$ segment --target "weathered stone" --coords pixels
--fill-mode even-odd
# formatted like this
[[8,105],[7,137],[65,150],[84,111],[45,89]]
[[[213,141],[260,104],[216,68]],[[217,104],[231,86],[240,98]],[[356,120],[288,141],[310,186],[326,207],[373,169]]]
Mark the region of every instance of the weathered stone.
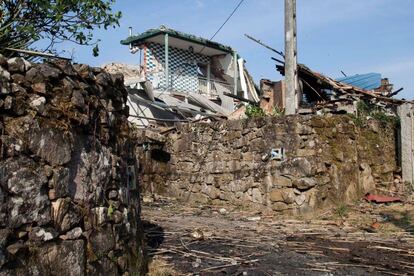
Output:
[[32,95],[30,98],[30,104],[29,102],[30,107],[39,112],[39,113],[43,113],[45,107],[46,99],[43,97],[35,95]]
[[32,274],[35,270],[40,275],[58,275],[81,276],[86,274],[85,267],[86,259],[83,240],[76,240],[74,241],[62,241],[58,243],[47,243],[37,248],[31,252],[31,258],[33,262],[24,268],[28,274]]
[[81,228],[79,227],[77,227],[69,231],[64,235],[62,235],[61,234],[60,239],[65,240],[75,240],[81,237],[83,232]]
[[364,163],[363,162],[360,166],[361,174],[361,181],[363,192],[364,194],[375,191],[376,187],[375,185],[375,181],[372,175],[372,171],[370,166],[368,164]]
[[32,132],[30,137],[29,148],[38,156],[42,158],[52,165],[61,165],[65,164],[69,162],[71,158],[71,145],[68,135],[54,128],[43,128]]
[[95,78],[90,67],[88,65],[82,64],[74,64],[73,66],[75,70],[83,79],[87,80],[91,80]]
[[31,86],[32,90],[36,93],[42,94],[46,94],[47,92],[46,84],[42,82],[41,83],[39,82],[40,83],[35,83]]
[[72,94],[72,96],[71,101],[73,105],[82,109],[85,109],[85,102],[84,98],[82,94],[79,90],[74,90]]
[[5,100],[4,101],[4,105],[3,103],[4,109],[9,110],[12,108],[13,104],[13,98],[11,96],[7,96]]
[[72,64],[69,61],[58,59],[52,61],[53,65],[57,67],[62,71],[64,75],[68,76],[73,77],[77,75],[77,73],[74,68]]
[[1,54],[0,55],[0,67],[6,67],[8,66],[7,62],[7,58],[5,57]]
[[40,71],[37,67],[33,67],[29,70],[28,70],[25,76],[26,76],[26,80],[30,83],[34,84],[35,83],[43,83],[45,79],[44,77],[40,72]]
[[118,192],[115,190],[110,190],[110,192],[108,194],[108,198],[111,200],[116,200],[118,197]]
[[255,188],[253,188],[251,192],[252,197],[252,201],[256,203],[263,203],[263,196],[260,190],[261,189]]
[[[25,73],[25,71],[29,69],[30,65],[30,63],[29,63],[23,59],[16,57],[18,58],[14,58],[8,59],[7,64],[8,62],[8,71],[12,73]],[[26,64],[28,64],[27,68],[26,70]]]
[[293,159],[292,165],[297,171],[300,175],[307,176],[311,176],[312,174],[312,166],[308,159],[299,157]]
[[14,255],[15,255],[20,251],[27,248],[27,246],[22,242],[24,241],[19,240],[19,241],[12,244],[8,246],[7,245],[7,250],[9,254]]
[[52,228],[48,228],[34,227],[29,233],[29,241],[35,243],[45,242],[48,241],[52,240],[58,236],[58,233]]
[[316,186],[317,185],[317,181],[315,179],[311,178],[301,178],[293,181],[293,187],[294,187],[300,190],[307,190]]
[[290,209],[289,205],[283,202],[277,202],[272,204],[272,209],[275,211],[284,211]]
[[302,206],[305,203],[306,199],[306,195],[304,194],[299,194],[301,195],[297,195],[295,198],[295,202],[298,206]]
[[270,194],[270,200],[273,202],[283,202],[287,204],[289,204],[293,203],[295,199],[295,195],[293,191],[293,189],[287,188],[283,189],[276,189],[271,191]]
[[90,233],[89,237],[89,241],[91,246],[91,248],[94,254],[99,256],[100,255],[108,253],[110,250],[114,249],[115,245],[115,238],[113,234],[113,231],[111,226],[107,224],[108,225],[103,225],[101,229],[99,230],[94,230]]
[[292,187],[292,180],[286,177],[277,175],[274,175],[273,178],[273,187]]
[[13,83],[11,85],[11,93],[16,94],[16,93],[25,94],[27,93],[27,90],[21,86],[17,84]]
[[59,78],[62,74],[61,70],[58,69],[48,64],[44,63],[37,65],[37,70],[38,68],[40,74],[41,74],[47,79],[55,79]]
[[67,168],[59,168],[54,170],[53,171],[53,176],[51,181],[51,185],[54,189],[56,197],[60,198],[69,196],[70,194],[70,187],[69,169]]
[[8,200],[9,211],[8,226],[14,227],[18,227],[24,224],[31,223],[37,223],[37,225],[43,225],[49,223],[50,219],[50,204],[48,198],[46,189],[47,185],[47,179],[43,172],[39,168],[31,159],[21,158],[10,159],[0,162],[0,166],[5,169],[7,188],[11,196]]
[[108,208],[106,207],[96,207],[91,210],[91,219],[92,225],[96,226],[100,226],[104,224],[108,221]]
[[55,227],[60,233],[66,232],[73,227],[79,224],[82,218],[82,213],[81,209],[72,202],[70,198],[60,198],[52,203],[52,215]]

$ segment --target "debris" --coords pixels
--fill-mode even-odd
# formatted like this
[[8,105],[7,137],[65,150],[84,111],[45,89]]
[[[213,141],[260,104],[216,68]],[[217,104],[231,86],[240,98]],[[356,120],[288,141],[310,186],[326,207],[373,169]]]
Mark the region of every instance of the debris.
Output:
[[191,235],[194,239],[199,240],[204,240],[204,235],[203,231],[199,230],[201,229],[197,229],[191,233]]
[[219,208],[219,213],[223,215],[226,214],[227,214],[227,210],[225,208],[221,208],[220,210]]
[[261,217],[259,216],[253,216],[255,217],[250,217],[246,218],[246,220],[251,221],[260,221],[261,219]]
[[372,195],[374,194],[367,193],[364,198],[366,200],[369,202],[380,203],[389,203],[402,202],[401,198],[396,197],[392,197],[377,195]]

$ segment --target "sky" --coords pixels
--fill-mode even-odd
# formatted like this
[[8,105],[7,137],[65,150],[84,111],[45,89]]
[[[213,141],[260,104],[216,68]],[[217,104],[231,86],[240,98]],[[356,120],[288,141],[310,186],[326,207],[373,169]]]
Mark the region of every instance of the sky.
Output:
[[[404,87],[404,91],[399,94],[397,98],[414,99],[414,0],[297,0],[298,36],[298,61],[319,72],[335,78],[342,76],[341,69],[348,75],[375,72],[382,73],[384,77],[388,77],[396,89]],[[111,62],[139,64],[139,56],[130,54],[127,46],[121,45],[119,41],[128,37],[128,27],[132,26],[134,34],[164,25],[177,30],[208,38],[212,36],[239,2],[239,0],[118,0],[112,9],[123,13],[119,28],[107,30],[94,30],[95,38],[100,40],[100,57],[93,57],[91,48],[67,43],[61,44],[58,49],[73,53],[75,62],[99,66]],[[233,17],[217,35],[214,40],[232,47],[247,61],[246,66],[257,83],[263,78],[279,81],[282,77],[275,69],[275,63],[269,58],[277,55],[246,38],[243,34],[248,34],[279,50],[284,51],[284,0],[245,0]]]

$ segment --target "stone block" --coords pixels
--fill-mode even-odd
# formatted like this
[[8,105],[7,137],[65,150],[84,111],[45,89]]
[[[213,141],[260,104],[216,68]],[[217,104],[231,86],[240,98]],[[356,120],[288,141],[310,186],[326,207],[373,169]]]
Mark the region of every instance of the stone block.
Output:
[[293,187],[298,189],[301,190],[308,190],[314,187],[318,184],[316,180],[312,178],[301,178],[293,181]]
[[273,175],[272,177],[272,181],[273,187],[292,187],[292,180],[289,178],[282,176],[277,175]]

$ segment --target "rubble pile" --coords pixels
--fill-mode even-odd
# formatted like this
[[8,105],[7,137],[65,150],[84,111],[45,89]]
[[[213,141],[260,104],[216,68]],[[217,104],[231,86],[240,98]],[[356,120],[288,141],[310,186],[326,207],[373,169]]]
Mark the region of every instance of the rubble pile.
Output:
[[346,115],[318,116],[301,116],[268,117],[231,121],[223,121],[211,123],[185,124],[177,126],[176,130],[170,130],[167,137],[146,134],[145,147],[139,148],[138,155],[143,165],[143,188],[146,192],[175,197],[181,200],[206,204],[250,207],[263,210],[270,209],[277,212],[292,214],[310,212],[318,208],[335,206],[339,202],[352,202],[363,197],[368,192],[383,191],[399,191],[403,185],[398,174],[396,139],[394,125],[372,120],[364,127],[359,126],[353,117]]
[[126,104],[127,93],[123,85],[123,75],[110,75],[102,69],[80,64],[73,65],[65,61],[50,61],[40,64],[32,64],[21,58],[7,59],[0,56],[0,217],[0,275],[86,275],[138,275],[142,266],[142,235],[140,220],[139,196],[134,177],[135,159],[130,155],[129,130],[127,121],[128,111]]

